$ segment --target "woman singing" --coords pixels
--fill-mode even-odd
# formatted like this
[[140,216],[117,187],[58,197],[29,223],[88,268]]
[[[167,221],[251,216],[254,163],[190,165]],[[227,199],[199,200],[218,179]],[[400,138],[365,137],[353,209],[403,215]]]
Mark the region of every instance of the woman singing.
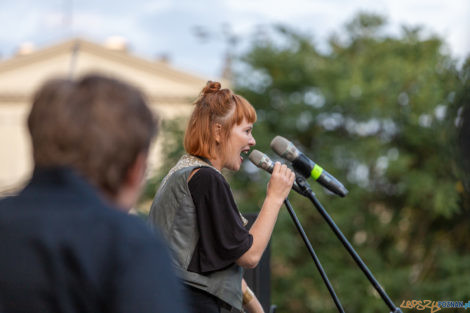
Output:
[[150,219],[162,232],[166,238],[173,253],[174,264],[188,291],[190,303],[196,313],[206,313],[219,312],[222,307],[232,312],[241,312],[243,308],[252,313],[263,311],[258,301],[242,279],[242,268],[254,268],[258,263],[269,241],[280,209],[292,186],[295,175],[291,170],[277,162],[268,185],[265,199],[257,219],[249,231],[244,228],[246,220],[240,213],[235,202],[229,185],[220,172],[224,168],[235,171],[240,169],[243,158],[256,143],[252,135],[253,124],[256,120],[256,112],[250,103],[242,97],[233,93],[228,89],[221,89],[220,83],[209,81],[197,100],[185,133],[184,146],[186,152],[164,179],[156,195],[150,211]]

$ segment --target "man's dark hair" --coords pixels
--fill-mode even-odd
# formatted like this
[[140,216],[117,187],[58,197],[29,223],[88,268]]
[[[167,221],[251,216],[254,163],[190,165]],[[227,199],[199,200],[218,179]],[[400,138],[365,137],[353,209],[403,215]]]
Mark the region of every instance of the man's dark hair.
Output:
[[62,79],[56,79],[46,82],[40,90],[36,93],[28,120],[28,125],[32,140],[34,162],[36,166],[43,167],[66,166],[71,167],[101,190],[111,195],[116,195],[124,179],[127,172],[140,153],[148,151],[152,139],[157,132],[157,123],[141,92],[135,88],[121,81],[94,74],[85,76],[77,81]]

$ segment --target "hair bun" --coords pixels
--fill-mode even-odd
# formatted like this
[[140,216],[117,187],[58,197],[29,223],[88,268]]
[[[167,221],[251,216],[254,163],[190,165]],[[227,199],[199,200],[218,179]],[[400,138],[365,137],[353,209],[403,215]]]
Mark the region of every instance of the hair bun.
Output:
[[203,89],[202,92],[203,95],[213,93],[215,93],[221,89],[221,84],[218,82],[208,81],[206,85]]

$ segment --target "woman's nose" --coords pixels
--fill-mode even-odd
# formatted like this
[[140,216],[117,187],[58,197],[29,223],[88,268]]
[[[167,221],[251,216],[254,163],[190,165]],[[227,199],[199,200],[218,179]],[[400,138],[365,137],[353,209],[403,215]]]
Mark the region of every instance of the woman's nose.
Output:
[[248,143],[250,146],[254,146],[256,143],[256,142],[253,136],[251,135]]

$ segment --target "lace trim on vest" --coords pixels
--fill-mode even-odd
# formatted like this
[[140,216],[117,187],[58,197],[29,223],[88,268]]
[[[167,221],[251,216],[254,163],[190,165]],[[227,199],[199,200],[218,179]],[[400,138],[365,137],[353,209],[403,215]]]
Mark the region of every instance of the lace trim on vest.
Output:
[[[162,186],[166,183],[169,177],[175,172],[179,170],[187,167],[200,166],[200,167],[204,166],[213,168],[215,170],[222,175],[221,172],[210,164],[197,157],[188,154],[184,154],[179,160],[174,167],[170,169],[169,173],[165,176],[162,182]],[[239,210],[239,214],[244,226],[248,225],[248,220],[242,215],[240,211]]]

